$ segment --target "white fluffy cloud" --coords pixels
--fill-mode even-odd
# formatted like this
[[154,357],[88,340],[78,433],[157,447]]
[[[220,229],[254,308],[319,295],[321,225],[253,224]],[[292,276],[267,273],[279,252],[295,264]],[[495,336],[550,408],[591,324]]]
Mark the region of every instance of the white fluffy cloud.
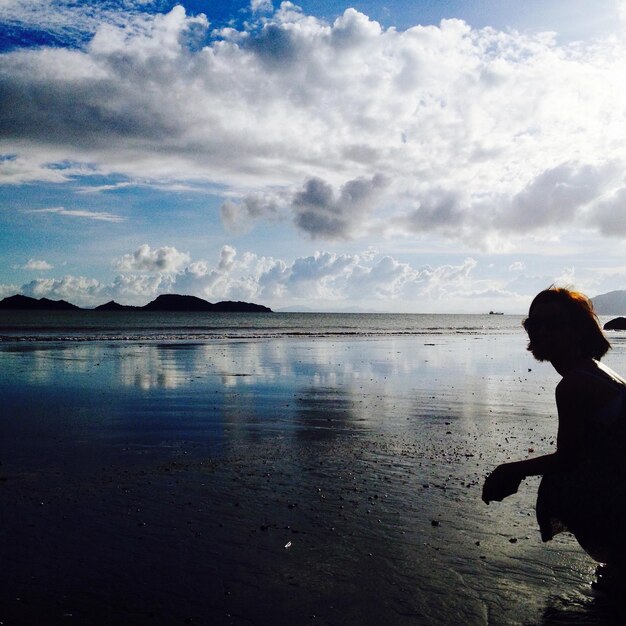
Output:
[[16,285],[6,284],[0,284],[0,298],[9,297],[16,294],[20,292],[20,288]]
[[26,264],[21,268],[27,270],[43,271],[47,271],[53,269],[53,265],[44,260],[29,259]]
[[[259,302],[276,308],[288,305],[316,306],[322,309],[341,309],[356,305],[387,310],[435,310],[451,296],[470,299],[477,291],[486,289],[485,283],[474,275],[477,263],[472,257],[457,265],[416,268],[388,256],[380,256],[369,250],[362,255],[321,252],[287,261],[270,257],[261,257],[249,252],[239,253],[231,246],[223,246],[214,262],[194,261],[172,247],[152,248],[145,244],[116,262],[119,273],[110,284],[83,277],[68,276],[33,280],[15,291],[34,297],[62,298],[83,306],[92,306],[113,299],[126,304],[144,304],[161,293],[179,293],[196,295],[212,301],[227,300],[245,300]],[[499,283],[489,283],[495,291]],[[2,294],[11,290],[7,285]]]
[[28,296],[37,298],[46,297],[53,299],[64,299],[72,302],[77,301],[77,303],[89,302],[95,297],[99,296],[102,290],[101,284],[97,280],[84,277],[77,277],[68,275],[58,279],[53,278],[45,279],[36,279],[22,286],[20,293]]
[[115,270],[123,272],[176,273],[189,263],[190,259],[189,254],[180,252],[174,247],[165,246],[157,249],[153,249],[145,243],[132,253],[125,255],[114,263]]
[[[129,11],[102,11],[83,28],[94,33],[83,48],[18,50],[0,55],[0,150],[9,156],[0,162],[0,175],[9,183],[46,178],[62,182],[65,175],[50,165],[60,161],[92,163],[98,169],[154,181],[203,181],[223,185],[226,193],[221,215],[228,226],[239,229],[258,219],[290,218],[303,233],[318,239],[345,239],[374,231],[386,235],[436,233],[465,240],[473,245],[495,237],[583,228],[607,235],[626,237],[626,226],[610,212],[623,201],[626,157],[626,91],[623,86],[626,45],[617,39],[561,45],[549,34],[533,36],[485,28],[477,31],[460,20],[444,20],[440,26],[417,26],[404,31],[384,28],[352,8],[331,24],[307,15],[286,1],[272,14],[269,3],[255,0],[250,7],[258,17],[241,28],[211,33],[206,17],[186,15],[181,5],[166,14],[148,16]],[[38,0],[42,23],[53,29],[52,7],[79,12],[78,4]],[[10,2],[13,21],[27,20],[26,3]]]
[[270,12],[273,10],[273,6],[271,0],[251,0],[250,7],[253,12]]
[[552,284],[575,285],[593,295],[605,287],[603,276],[610,282],[623,267],[605,268],[595,280],[589,273],[577,272],[572,267],[561,267],[555,274],[529,272],[520,262],[509,265],[514,277],[508,272],[493,273],[488,264],[469,257],[462,262],[420,267],[368,249],[362,254],[340,254],[322,251],[288,260],[239,251],[226,244],[209,260],[195,260],[171,247],[154,248],[144,245],[116,262],[119,273],[110,283],[82,276],[39,278],[18,287],[14,285],[0,285],[0,297],[20,293],[39,298],[64,299],[81,306],[96,306],[112,299],[123,304],[143,305],[164,292],[195,295],[213,302],[224,300],[242,300],[260,303],[273,308],[298,307],[332,310],[364,309],[396,312],[483,312],[493,307],[488,301],[496,301],[498,308],[513,312],[522,312],[534,294]]

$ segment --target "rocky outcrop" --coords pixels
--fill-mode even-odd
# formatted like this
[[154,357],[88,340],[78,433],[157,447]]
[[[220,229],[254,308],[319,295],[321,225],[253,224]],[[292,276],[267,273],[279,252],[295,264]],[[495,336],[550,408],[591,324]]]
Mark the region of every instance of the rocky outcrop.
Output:
[[604,324],[603,329],[606,330],[626,330],[626,317],[618,317]]

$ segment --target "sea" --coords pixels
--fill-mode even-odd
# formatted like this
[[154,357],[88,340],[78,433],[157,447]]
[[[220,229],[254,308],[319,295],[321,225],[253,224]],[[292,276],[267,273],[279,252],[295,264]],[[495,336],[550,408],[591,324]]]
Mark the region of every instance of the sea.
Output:
[[[521,315],[333,314],[298,313],[2,312],[0,321],[0,623],[162,626],[177,624],[298,626],[343,624],[411,626],[626,623],[626,606],[595,594],[590,585],[596,565],[570,535],[563,534],[543,545],[533,513],[539,478],[529,477],[514,496],[487,506],[479,498],[484,477],[499,463],[554,451],[557,429],[554,388],[560,378],[549,364],[535,362],[527,350]],[[607,332],[613,348],[603,361],[622,374],[626,374],[626,334]]]
[[360,337],[459,334],[499,334],[520,331],[522,316],[493,314],[476,315],[448,314],[316,313],[241,313],[105,312],[84,310],[63,312],[15,311],[0,311],[0,342],[23,341],[43,342],[50,341],[199,341],[225,339],[243,339],[293,337]]

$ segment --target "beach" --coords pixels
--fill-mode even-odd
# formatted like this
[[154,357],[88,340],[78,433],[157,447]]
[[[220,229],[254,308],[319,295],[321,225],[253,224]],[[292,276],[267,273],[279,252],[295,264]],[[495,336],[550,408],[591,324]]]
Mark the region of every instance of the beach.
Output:
[[[514,497],[487,506],[479,499],[484,476],[500,462],[554,451],[557,424],[553,390],[559,376],[527,354],[521,329],[495,333],[423,333],[410,335],[228,338],[192,341],[6,341],[0,345],[0,389],[4,405],[0,431],[2,513],[0,619],[3,624],[523,624],[602,623],[621,609],[590,590],[595,564],[569,535],[542,544],[533,514],[538,478],[527,479]],[[605,363],[626,373],[626,345],[618,337]]]

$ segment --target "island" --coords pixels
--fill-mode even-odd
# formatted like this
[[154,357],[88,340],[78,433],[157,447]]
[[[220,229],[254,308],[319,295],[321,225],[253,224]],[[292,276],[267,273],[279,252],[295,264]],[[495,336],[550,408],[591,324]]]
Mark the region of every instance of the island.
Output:
[[173,294],[161,294],[154,300],[143,306],[135,306],[118,304],[113,300],[92,309],[84,309],[63,300],[56,301],[45,298],[37,299],[19,294],[7,297],[0,301],[0,310],[72,311],[93,311],[126,312],[130,311],[145,312],[238,312],[269,313],[273,312],[270,308],[259,304],[237,301],[223,301],[212,303],[194,296]]

